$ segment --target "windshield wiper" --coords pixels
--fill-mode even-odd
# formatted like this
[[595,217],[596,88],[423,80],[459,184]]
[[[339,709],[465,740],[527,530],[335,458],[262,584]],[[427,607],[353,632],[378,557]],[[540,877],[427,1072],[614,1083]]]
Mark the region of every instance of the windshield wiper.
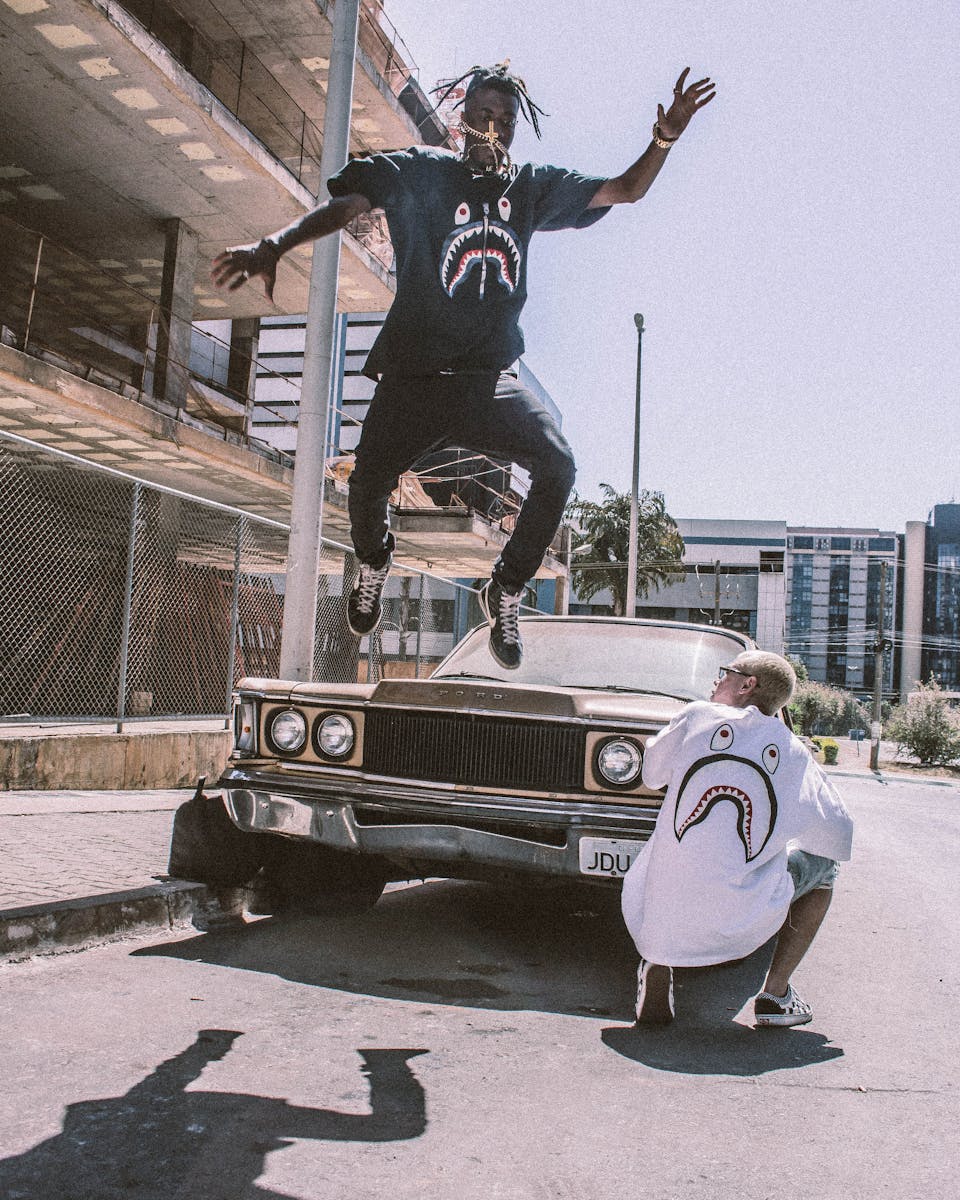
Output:
[[434,679],[470,679],[482,681],[489,681],[501,683],[506,683],[507,681],[501,677],[495,677],[484,675],[464,672],[449,674],[431,676]]
[[641,694],[666,697],[682,701],[691,701],[694,697],[643,687],[638,687],[616,684],[605,684],[603,685],[580,685],[586,690],[600,690],[620,693]]

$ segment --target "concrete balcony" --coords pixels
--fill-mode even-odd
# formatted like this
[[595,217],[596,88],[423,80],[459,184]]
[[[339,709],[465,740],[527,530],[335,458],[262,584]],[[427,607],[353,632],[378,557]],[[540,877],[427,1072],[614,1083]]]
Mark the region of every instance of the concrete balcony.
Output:
[[[0,6],[0,78],[5,119],[0,130],[0,201],[5,216],[56,239],[86,259],[161,297],[163,265],[168,258],[165,223],[177,219],[196,236],[192,320],[305,311],[311,249],[289,255],[281,266],[274,307],[252,286],[227,296],[214,290],[208,275],[209,259],[225,246],[249,241],[296,218],[316,201],[331,27],[325,4],[310,0],[217,0],[178,0],[176,7],[163,0],[13,0]],[[402,46],[376,4],[364,2],[350,150],[361,152],[425,140],[442,141],[445,131],[430,117],[418,129],[413,115],[427,110]],[[388,306],[394,292],[388,264],[346,233],[340,304],[347,309],[378,310]]]

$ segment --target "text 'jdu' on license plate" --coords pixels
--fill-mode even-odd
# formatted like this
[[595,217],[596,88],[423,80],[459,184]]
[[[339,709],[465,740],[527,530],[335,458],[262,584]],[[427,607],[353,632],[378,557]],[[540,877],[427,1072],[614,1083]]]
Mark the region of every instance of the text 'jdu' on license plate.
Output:
[[585,837],[579,841],[579,859],[580,873],[588,875],[614,877],[622,877],[645,844],[640,841],[632,840],[597,838]]

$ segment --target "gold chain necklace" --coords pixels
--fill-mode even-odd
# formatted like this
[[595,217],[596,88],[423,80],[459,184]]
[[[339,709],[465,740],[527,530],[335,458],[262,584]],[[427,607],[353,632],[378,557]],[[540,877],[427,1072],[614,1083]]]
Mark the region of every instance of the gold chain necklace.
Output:
[[490,132],[485,132],[474,129],[461,117],[458,127],[461,133],[472,135],[479,143],[463,150],[461,156],[462,161],[469,167],[475,170],[475,166],[469,162],[470,155],[484,144],[489,145],[494,153],[494,165],[481,164],[483,174],[500,176],[508,178],[512,167],[512,162],[507,148],[493,130],[493,121],[490,122]]

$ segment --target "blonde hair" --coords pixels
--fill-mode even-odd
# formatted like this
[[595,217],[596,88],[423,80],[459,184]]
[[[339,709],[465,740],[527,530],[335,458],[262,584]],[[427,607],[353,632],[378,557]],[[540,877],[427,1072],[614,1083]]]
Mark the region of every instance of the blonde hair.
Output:
[[786,659],[775,653],[758,650],[748,650],[737,656],[732,665],[747,672],[758,680],[750,700],[766,715],[773,716],[791,699],[797,682],[794,669]]

